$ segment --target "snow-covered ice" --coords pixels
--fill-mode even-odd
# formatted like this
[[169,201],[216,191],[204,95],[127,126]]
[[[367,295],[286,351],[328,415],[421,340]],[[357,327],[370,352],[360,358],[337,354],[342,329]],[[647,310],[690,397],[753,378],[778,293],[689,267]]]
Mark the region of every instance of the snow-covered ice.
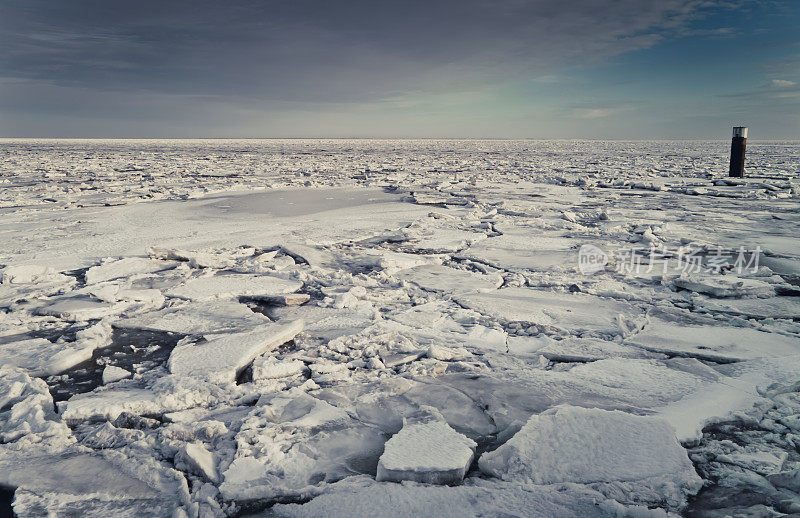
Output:
[[[800,512],[800,259],[796,143],[750,142],[748,178],[726,177],[728,142],[457,141],[414,140],[78,141],[0,140],[0,272],[0,486],[14,492],[13,509],[19,515],[240,517],[267,512],[277,516],[667,516],[775,516]],[[739,248],[762,250],[757,264]],[[581,269],[581,254],[590,252],[592,270]]]
[[233,275],[226,275],[208,276],[191,279],[184,284],[167,291],[166,296],[195,301],[204,301],[224,298],[244,296],[267,296],[280,295],[294,292],[302,287],[302,282],[268,275]]
[[624,492],[629,503],[648,503],[667,502],[672,509],[681,507],[686,495],[695,493],[702,483],[669,424],[658,418],[637,416],[618,411],[562,406],[534,416],[509,440],[497,450],[483,455],[479,462],[480,469],[486,473],[504,480],[528,481],[537,484],[573,482],[587,484],[603,493],[616,494]]
[[386,443],[384,451],[378,462],[376,480],[401,482],[405,480],[433,484],[454,484],[462,481],[474,458],[475,442],[452,429],[446,422],[435,420],[426,422],[408,423]]
[[228,300],[193,302],[173,306],[156,311],[116,320],[113,327],[169,332],[183,334],[210,334],[243,331],[270,321],[263,315],[252,311],[242,304]]
[[188,376],[198,379],[203,379],[214,382],[226,382],[233,383],[240,372],[258,356],[293,339],[303,329],[303,320],[299,320],[286,324],[265,324],[246,332],[216,336],[207,341],[196,344],[179,345],[171,353],[168,364],[171,373],[180,376]]

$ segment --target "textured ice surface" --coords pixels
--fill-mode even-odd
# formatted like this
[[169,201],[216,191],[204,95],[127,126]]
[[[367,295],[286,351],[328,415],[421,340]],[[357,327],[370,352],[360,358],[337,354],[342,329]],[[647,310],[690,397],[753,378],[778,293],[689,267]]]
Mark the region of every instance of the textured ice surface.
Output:
[[433,420],[428,422],[406,423],[401,430],[388,441],[378,463],[376,480],[400,482],[406,480],[435,484],[453,484],[461,482],[473,459],[476,443],[470,439],[452,429],[447,423]]
[[107,346],[111,340],[111,327],[107,324],[102,322],[77,332],[75,342],[54,342],[41,338],[32,338],[0,344],[0,364],[14,365],[23,368],[35,376],[45,376],[58,374],[90,358],[95,349]]
[[493,291],[502,284],[502,278],[498,275],[491,276],[476,274],[439,265],[425,265],[401,271],[394,275],[399,279],[413,283],[427,290],[444,292],[449,294]]
[[511,439],[495,451],[483,455],[479,462],[480,469],[487,474],[506,480],[542,484],[572,482],[589,484],[602,492],[617,493],[619,486],[625,486],[626,499],[632,502],[668,502],[669,507],[680,507],[686,495],[697,491],[702,482],[667,422],[657,418],[636,416],[622,412],[564,406],[532,417]]
[[621,334],[626,330],[626,323],[641,315],[641,311],[627,302],[616,301],[588,295],[550,292],[518,288],[508,288],[488,293],[472,294],[456,297],[460,304],[497,319],[557,327],[582,332],[589,332],[612,335]]
[[[22,516],[221,516],[264,512],[293,516],[663,516],[689,502],[691,511],[766,516],[800,511],[798,307],[800,264],[796,143],[749,142],[748,179],[726,178],[729,142],[425,141],[155,141],[0,141],[0,237],[0,340],[0,486],[17,487],[14,508]],[[511,481],[469,470],[457,487],[376,481],[380,456],[403,429],[435,411],[453,431],[430,434],[431,443],[459,433],[477,443],[475,456],[485,462],[511,451],[536,422],[540,428],[571,404],[558,433],[544,434],[519,459],[541,462],[544,469],[529,471],[525,461],[498,467]],[[589,243],[609,257],[604,269],[585,275],[578,270],[579,249]],[[736,249],[762,248],[759,266],[736,272]],[[689,496],[697,487],[679,440],[707,485],[696,498]],[[678,253],[695,250],[695,272],[674,263]],[[440,460],[437,449],[423,460],[418,440],[403,461]],[[664,270],[650,251],[670,252],[673,262]],[[642,253],[638,266],[623,254],[635,248]],[[536,485],[530,475],[568,481]],[[720,262],[719,249],[735,252]]]
[[244,331],[252,327],[269,322],[263,315],[252,311],[246,306],[235,301],[225,300],[218,301],[194,302],[118,320],[114,322],[114,327],[170,332],[182,334],[209,334],[239,331]]
[[675,286],[696,292],[711,295],[717,297],[740,297],[744,296],[753,297],[767,297],[774,296],[775,290],[769,283],[756,279],[739,278],[735,276],[712,276],[690,276],[677,278],[673,281]]
[[112,260],[106,261],[99,265],[89,268],[85,275],[87,284],[92,284],[124,277],[129,277],[136,274],[143,274],[152,273],[167,269],[176,265],[166,262],[143,258],[134,257],[117,260]]
[[750,328],[740,328],[723,326],[699,325],[690,325],[653,319],[642,331],[625,342],[648,350],[682,356],[687,356],[716,361],[736,361],[771,356],[791,356],[800,354],[800,337],[766,332]]
[[166,296],[196,301],[204,301],[216,299],[244,296],[267,296],[284,294],[296,291],[302,286],[302,282],[266,275],[231,275],[208,276],[191,279],[182,285],[167,291]]
[[303,327],[303,320],[298,320],[287,324],[265,324],[247,332],[228,334],[214,337],[207,341],[196,344],[179,345],[171,353],[168,364],[170,372],[179,376],[185,376],[217,382],[234,382],[238,373],[254,360],[258,356],[292,339]]

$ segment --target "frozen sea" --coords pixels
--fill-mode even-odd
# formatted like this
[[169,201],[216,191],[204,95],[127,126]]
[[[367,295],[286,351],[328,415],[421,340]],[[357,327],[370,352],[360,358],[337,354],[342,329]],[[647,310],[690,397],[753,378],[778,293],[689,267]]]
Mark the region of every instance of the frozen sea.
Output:
[[727,178],[729,141],[329,140],[82,140],[0,139],[0,515],[108,517],[338,516],[773,517],[800,512],[800,141],[748,141],[746,179]]

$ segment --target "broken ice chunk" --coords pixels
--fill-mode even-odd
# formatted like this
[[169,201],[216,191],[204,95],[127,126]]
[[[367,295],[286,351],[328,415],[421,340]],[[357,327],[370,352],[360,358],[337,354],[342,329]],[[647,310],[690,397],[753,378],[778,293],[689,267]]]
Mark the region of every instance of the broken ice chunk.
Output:
[[269,275],[245,274],[230,274],[195,278],[166,292],[166,296],[196,301],[200,301],[243,296],[257,297],[262,296],[281,295],[295,292],[303,286],[302,282]]
[[[74,441],[71,431],[54,411],[53,401],[44,380],[32,377],[20,369],[11,365],[0,365],[0,410],[0,446],[15,441],[32,445],[40,452],[60,449]],[[2,465],[2,461],[13,456],[3,453],[0,457],[0,474],[6,473],[6,469]]]
[[[58,403],[60,414],[66,423],[78,423],[82,421],[103,420],[114,420],[125,411],[134,414],[158,414],[165,411],[164,398],[159,398],[158,394],[150,390],[135,388],[125,388],[78,394],[67,401]],[[177,410],[167,403],[167,410]]]
[[304,362],[297,360],[279,360],[273,356],[264,356],[255,360],[252,367],[253,375],[253,380],[264,379],[275,379],[293,376],[302,373],[306,368]]
[[310,300],[310,295],[305,293],[290,293],[292,294],[280,295],[272,295],[251,297],[254,299],[260,300],[269,304],[285,306],[299,306],[304,304]]
[[15,266],[8,266],[2,269],[2,284],[25,284],[66,280],[67,277],[57,272],[53,268],[34,265],[19,265]]
[[502,285],[504,279],[499,275],[483,275],[439,265],[423,265],[401,271],[394,275],[401,280],[411,282],[427,290],[448,293],[490,292]]
[[85,321],[104,318],[104,317],[120,313],[131,305],[125,302],[117,303],[110,303],[83,297],[64,297],[55,301],[51,304],[37,309],[37,313],[41,315],[54,316],[68,321],[75,322]]
[[240,372],[256,357],[294,338],[303,329],[303,320],[297,320],[287,324],[267,324],[248,332],[224,335],[196,345],[177,346],[172,352],[168,362],[169,370],[174,374],[223,383],[233,383]]
[[179,333],[180,334],[204,334],[243,331],[270,321],[262,314],[253,312],[246,306],[238,302],[224,300],[220,301],[190,303],[115,321],[114,327],[120,328]]
[[137,274],[142,274],[153,273],[174,267],[176,263],[168,263],[147,258],[135,257],[131,257],[118,260],[111,260],[90,268],[87,271],[85,277],[87,284],[94,284],[119,278],[128,277]]
[[35,376],[46,376],[58,374],[90,358],[95,349],[107,346],[111,341],[111,329],[108,324],[101,322],[93,326],[79,331],[74,342],[51,342],[42,338],[36,338],[13,342],[0,345],[0,364],[14,365],[25,369]]
[[477,443],[452,429],[445,421],[431,421],[426,423],[404,424],[403,428],[386,443],[384,451],[379,460],[376,480],[381,481],[393,481],[398,482],[406,480],[434,484],[456,484],[462,481],[473,459]]
[[710,298],[705,298],[695,301],[695,305],[707,311],[738,315],[750,318],[777,318],[800,319],[800,301],[795,297],[775,297],[767,299],[756,299],[752,298],[719,300]]
[[420,358],[426,355],[427,351],[422,349],[403,352],[395,352],[384,349],[379,352],[382,362],[386,367],[391,368],[418,360]]
[[[633,501],[657,503],[665,503],[673,509],[680,508],[685,502],[686,496],[699,490],[703,482],[695,471],[685,449],[680,445],[671,426],[661,418],[637,416],[623,412],[567,406],[561,406],[532,417],[509,441],[492,452],[486,453],[479,459],[479,467],[484,473],[506,480],[536,484],[571,483],[596,484],[601,492],[606,488]],[[624,492],[613,486],[624,482]]]
[[430,358],[442,361],[459,361],[467,359],[470,355],[468,351],[462,347],[456,348],[450,348],[434,344],[430,344],[426,355]]
[[216,467],[216,462],[212,453],[208,451],[202,443],[197,442],[193,442],[182,447],[176,455],[175,459],[176,467],[206,478],[212,482],[217,483],[219,479],[218,473]]
[[111,365],[107,365],[104,369],[102,375],[102,380],[103,384],[107,384],[111,383],[130,377],[132,373],[122,368]]
[[721,298],[726,297],[770,297],[775,295],[775,291],[773,286],[763,281],[755,279],[740,278],[735,276],[718,276],[705,275],[701,276],[686,276],[677,278],[673,280],[675,286],[692,291],[706,294]]
[[359,266],[384,269],[390,274],[406,269],[427,264],[441,264],[441,259],[436,257],[387,251],[366,250],[364,254],[357,258],[355,262]]

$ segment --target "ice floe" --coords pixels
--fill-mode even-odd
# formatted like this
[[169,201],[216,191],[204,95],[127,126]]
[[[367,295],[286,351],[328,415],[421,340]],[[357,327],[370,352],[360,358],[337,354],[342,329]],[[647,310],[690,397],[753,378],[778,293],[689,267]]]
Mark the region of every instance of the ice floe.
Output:
[[406,480],[434,484],[455,484],[462,481],[474,458],[475,442],[452,429],[445,421],[431,420],[427,422],[406,423],[401,430],[388,441],[378,463],[376,480],[400,482]]
[[211,338],[210,340],[196,344],[178,345],[171,353],[168,364],[170,372],[179,376],[189,376],[214,382],[234,382],[238,374],[258,356],[290,340],[302,330],[304,321],[299,320],[286,324],[265,324],[246,332],[229,334]]
[[695,493],[702,484],[685,451],[678,442],[669,423],[657,418],[637,416],[621,412],[565,406],[532,417],[511,439],[495,451],[484,454],[479,461],[480,469],[487,474],[507,480],[545,484],[572,482],[587,484],[605,494],[632,503],[666,503],[671,510],[683,507],[687,495]]

